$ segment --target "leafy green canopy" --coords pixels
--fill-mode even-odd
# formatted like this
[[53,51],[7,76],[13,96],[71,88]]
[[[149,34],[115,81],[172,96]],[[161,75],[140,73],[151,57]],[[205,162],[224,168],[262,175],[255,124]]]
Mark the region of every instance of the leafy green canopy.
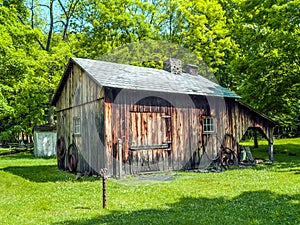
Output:
[[[33,125],[46,122],[48,117],[49,91],[55,88],[60,78],[61,71],[69,52],[68,45],[58,45],[52,48],[53,52],[47,52],[40,47],[37,40],[44,40],[43,33],[36,29],[32,29],[26,24],[20,22],[19,14],[14,4],[7,7],[0,5],[0,121],[1,125],[0,132],[5,130],[14,129],[15,125],[21,126],[23,131],[30,131]],[[51,73],[52,68],[58,69]]]
[[266,0],[264,1],[235,1],[235,9],[232,24],[232,37],[239,45],[239,56],[232,63],[232,71],[239,82],[236,89],[247,103],[279,122],[280,125],[291,127],[296,127],[300,125],[300,62],[299,54],[300,50],[300,1],[276,1]]
[[[25,25],[18,23],[16,10],[13,8],[0,7],[0,76],[0,81],[1,87],[0,92],[2,97],[3,109],[0,119],[8,119],[6,124],[13,123],[20,124],[27,123],[27,116],[32,116],[38,112],[29,113],[30,109],[35,111],[34,105],[43,100],[43,98],[31,98],[37,94],[33,89],[40,90],[43,86],[44,81],[40,77],[35,75],[36,69],[39,66],[36,60],[39,54],[38,50],[35,48],[33,40],[39,35],[37,32],[27,29]],[[41,116],[39,111],[37,117]]]
[[[225,71],[225,66],[235,45],[229,35],[229,30],[226,25],[226,21],[225,12],[217,0],[212,1],[204,0],[197,1],[193,0],[183,1],[184,0],[172,1],[142,1],[138,0],[124,1],[111,1],[87,0],[87,5],[82,5],[82,10],[78,11],[80,17],[85,21],[84,25],[84,36],[80,36],[78,51],[75,55],[96,59],[101,58],[102,54],[107,53],[114,49],[129,43],[136,43],[148,40],[154,40],[168,42],[179,46],[186,49],[209,65],[210,68],[219,79]],[[147,51],[154,51],[147,54],[156,55],[158,60],[162,61],[166,59],[157,48],[147,47]],[[225,79],[220,83],[228,87],[230,82]],[[123,56],[131,58],[129,53]]]
[[[40,0],[29,1],[13,0],[0,1],[0,132],[18,125],[29,130],[33,124],[48,122],[52,111],[48,102],[59,81],[70,56],[83,57],[95,59],[116,59],[120,62],[160,68],[168,53],[175,55],[182,49],[187,49],[188,54],[182,59],[190,61],[192,55],[209,67],[221,85],[235,91],[242,96],[244,101],[285,126],[294,127],[300,123],[299,69],[299,32],[300,16],[298,0],[283,0],[275,2],[271,0],[256,1],[236,0],[121,0],[52,0],[48,1]],[[171,43],[180,47],[176,49],[163,43]],[[149,43],[156,43],[152,47]],[[138,46],[135,50],[132,46]]]

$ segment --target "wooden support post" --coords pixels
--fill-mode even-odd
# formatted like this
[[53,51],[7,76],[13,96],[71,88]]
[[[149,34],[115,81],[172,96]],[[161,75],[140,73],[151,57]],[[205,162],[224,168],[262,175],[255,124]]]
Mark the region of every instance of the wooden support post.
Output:
[[258,148],[258,143],[257,134],[257,130],[254,129],[253,131],[254,133],[253,132],[254,136],[254,148]]
[[269,159],[273,164],[274,160],[273,145],[273,128],[271,129],[269,129],[268,134],[268,147]]
[[120,139],[118,139],[118,153],[119,169],[119,178],[123,177],[122,176],[122,140]]
[[274,157],[273,148],[273,144],[270,140],[268,146],[269,159],[273,164],[274,161]]

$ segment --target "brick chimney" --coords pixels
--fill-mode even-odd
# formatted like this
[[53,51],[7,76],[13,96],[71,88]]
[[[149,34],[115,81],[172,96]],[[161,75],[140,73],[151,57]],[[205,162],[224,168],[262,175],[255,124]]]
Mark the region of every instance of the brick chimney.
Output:
[[184,73],[188,73],[192,75],[198,75],[198,66],[190,64],[186,64],[185,66],[184,64],[184,70],[183,68]]
[[173,58],[170,58],[168,59],[163,62],[163,66],[164,70],[165,70],[174,74],[181,74],[182,72],[182,64],[181,60]]

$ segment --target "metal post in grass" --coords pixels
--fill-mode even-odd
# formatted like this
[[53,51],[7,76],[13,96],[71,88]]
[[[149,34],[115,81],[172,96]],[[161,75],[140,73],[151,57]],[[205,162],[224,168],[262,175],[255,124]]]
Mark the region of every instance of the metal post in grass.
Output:
[[100,171],[100,175],[102,178],[102,189],[103,193],[102,191],[103,195],[103,208],[106,208],[107,204],[106,197],[106,186],[107,172],[108,172],[107,168],[102,168]]

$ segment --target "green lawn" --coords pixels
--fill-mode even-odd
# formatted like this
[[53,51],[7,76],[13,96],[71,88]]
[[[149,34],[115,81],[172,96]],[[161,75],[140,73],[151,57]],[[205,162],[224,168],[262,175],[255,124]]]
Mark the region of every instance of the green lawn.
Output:
[[[163,178],[171,178],[164,181],[149,180],[145,177],[133,177],[125,179],[107,179],[107,208],[102,210],[102,181],[93,177],[86,177],[76,180],[74,175],[58,170],[56,166],[56,159],[52,158],[45,159],[35,158],[29,153],[21,153],[9,156],[0,156],[0,224],[7,224],[124,224],[278,224],[300,224],[300,139],[286,139],[282,140],[276,140],[274,148],[275,152],[275,165],[259,165],[245,169],[231,169],[221,173],[205,173],[183,172],[160,174]],[[259,149],[252,150],[255,158],[267,158],[267,143],[262,141]],[[242,143],[249,145],[253,143]]]

